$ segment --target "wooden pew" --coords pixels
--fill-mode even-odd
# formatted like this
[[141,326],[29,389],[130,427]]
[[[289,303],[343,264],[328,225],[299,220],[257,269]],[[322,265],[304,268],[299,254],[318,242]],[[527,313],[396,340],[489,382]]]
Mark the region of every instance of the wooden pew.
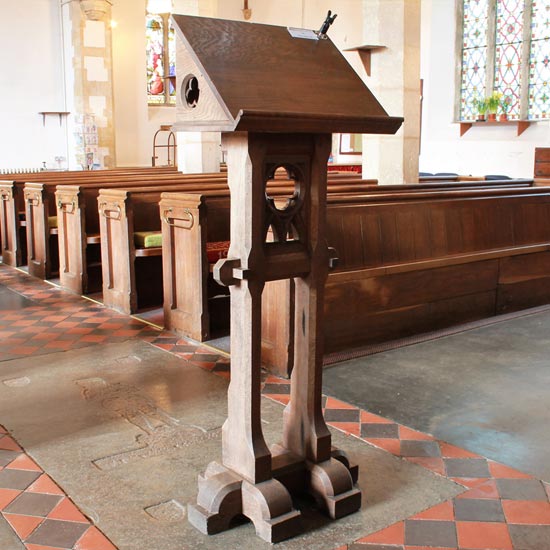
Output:
[[[196,177],[196,174],[183,174],[170,170],[158,170],[149,168],[142,170],[119,170],[48,174],[48,181],[30,182],[24,185],[23,194],[27,229],[27,247],[32,257],[28,261],[30,274],[42,278],[50,278],[52,273],[52,264],[56,268],[58,262],[52,262],[50,251],[50,241],[54,246],[57,227],[49,227],[51,221],[56,219],[55,204],[52,188],[62,184],[64,185],[76,183],[75,178],[82,184],[89,184],[100,181],[104,183],[106,187],[111,185],[116,186],[125,182],[131,182],[136,178],[153,177],[152,184],[161,180],[165,182],[174,178],[185,180]],[[353,179],[353,175],[347,174],[336,174],[330,179],[343,181]],[[226,175],[219,173],[203,175],[213,180],[226,181]],[[14,229],[11,233],[13,237],[9,240],[16,243],[19,232]],[[280,170],[276,176],[276,180],[283,178]],[[14,193],[21,185],[16,182]],[[17,226],[18,219],[11,224]],[[53,252],[57,251],[53,245]]]
[[[61,287],[77,294],[84,294],[101,290],[101,269],[99,215],[97,198],[100,189],[107,187],[101,183],[85,185],[66,185],[58,187],[55,194],[56,198],[60,265],[59,275]],[[221,190],[226,188],[226,183],[219,179],[209,179],[207,175],[200,177],[196,175],[194,179],[188,178],[192,189],[200,189]],[[151,184],[146,180],[135,180],[130,184],[126,182],[109,186],[109,188],[119,188],[130,189],[135,186],[140,187]],[[186,181],[182,179],[173,184],[178,187]],[[163,182],[163,187],[167,184]]]
[[1,236],[3,263],[16,267],[27,264],[25,229],[26,225],[25,216],[24,184],[28,182],[37,182],[59,184],[66,182],[73,183],[77,181],[93,180],[105,178],[144,175],[162,175],[179,173],[172,167],[146,168],[137,167],[107,170],[89,171],[72,171],[8,174],[2,174],[4,179],[0,181],[0,198],[2,202],[0,212],[0,225],[4,230],[0,232]]
[[[28,259],[29,274],[41,278],[50,278],[52,273],[52,262],[50,250],[50,237],[57,234],[57,211],[55,197],[55,192],[58,186],[64,186],[77,183],[82,186],[99,184],[104,187],[129,187],[134,186],[135,182],[140,185],[148,184],[150,185],[176,183],[195,177],[195,175],[185,175],[177,173],[167,173],[146,177],[142,174],[128,175],[106,175],[90,179],[84,178],[75,179],[71,178],[61,182],[57,181],[25,184],[23,193],[25,204],[26,216]],[[223,175],[219,174],[209,176],[209,180],[221,182],[225,181]]]
[[[84,186],[65,185],[57,188],[56,195],[60,264],[60,283],[63,288],[79,294],[95,291],[101,289],[101,271],[97,268],[95,277],[88,273],[88,263],[87,256],[92,256],[90,261],[100,267],[100,259],[99,250],[93,251],[94,245],[100,244],[98,209],[97,197],[102,184],[98,183]],[[205,174],[183,175],[180,183],[187,185],[187,191],[228,190],[225,176]],[[330,182],[332,188],[337,187],[346,193],[356,189],[366,189],[366,185],[376,185],[376,180],[353,180],[339,178]],[[132,181],[132,187],[140,187],[149,185],[147,180]],[[272,183],[275,187],[288,185],[288,180],[278,179]],[[110,186],[128,188],[128,184],[114,185]]]
[[[101,251],[103,279],[103,298],[105,305],[126,313],[132,313],[146,304],[162,303],[162,289],[160,284],[156,285],[140,284],[136,277],[135,259],[142,264],[143,269],[141,274],[144,279],[154,279],[154,275],[149,275],[149,270],[154,271],[158,277],[160,265],[155,266],[153,261],[146,263],[138,259],[146,257],[162,256],[162,247],[139,248],[134,245],[134,233],[139,232],[161,232],[161,220],[158,208],[161,191],[175,191],[175,189],[166,189],[145,187],[130,190],[118,189],[101,189],[98,197],[100,217]],[[374,186],[373,180],[357,180],[354,184],[346,180],[341,182],[329,180],[329,192],[340,193],[361,192]],[[275,186],[270,191],[274,196],[289,197],[294,190],[294,186]],[[222,192],[214,191],[203,193],[221,197],[225,200],[227,213],[229,209],[229,189]],[[184,191],[190,190],[182,186],[179,190]],[[139,295],[142,303],[137,303]],[[146,296],[148,290],[152,296]]]
[[[163,237],[164,317],[165,328],[180,335],[203,341],[209,338],[212,332],[211,321],[214,317],[211,306],[216,302],[216,287],[212,285],[210,270],[217,257],[208,251],[208,243],[227,242],[229,238],[229,221],[222,218],[229,212],[228,204],[221,202],[221,196],[212,197],[205,194],[175,193],[163,193],[160,204],[161,216],[164,220],[162,227]],[[511,188],[530,187],[533,180],[517,180],[500,182],[467,182],[457,187],[457,183],[437,184],[414,184],[394,186],[370,186],[368,193],[384,193],[427,192],[437,190],[475,189],[504,187]],[[276,310],[288,303],[272,292],[264,292],[264,309],[271,310],[270,299],[274,300],[273,306],[278,315],[283,313]],[[263,315],[263,322],[271,324],[265,330],[268,335],[277,330],[278,325],[270,320],[271,315]],[[264,354],[277,354],[280,350],[274,349],[267,351],[268,341],[281,342],[281,338],[268,337]],[[291,290],[286,281],[267,284],[283,286],[288,294]],[[351,200],[361,202],[364,197],[355,193]],[[329,203],[337,199],[338,195],[331,193],[328,198]],[[291,334],[287,325],[281,329]],[[286,355],[289,350],[282,350]]]
[[[550,302],[550,223],[550,190],[536,187],[435,192],[373,195],[362,205],[337,197],[328,203],[328,243],[337,249],[340,263],[328,278],[325,296],[325,321],[327,325],[325,352],[332,353],[444,327]],[[278,313],[293,306],[286,289],[268,286],[264,292],[271,292],[271,326],[265,325],[263,357],[274,372],[287,376],[292,366],[292,340],[283,340],[288,332]]]

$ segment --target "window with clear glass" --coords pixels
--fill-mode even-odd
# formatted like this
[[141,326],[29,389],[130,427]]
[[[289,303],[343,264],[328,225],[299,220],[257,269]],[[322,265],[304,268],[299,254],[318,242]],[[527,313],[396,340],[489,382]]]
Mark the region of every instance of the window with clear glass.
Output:
[[146,14],[146,57],[147,79],[147,91],[148,105],[171,105],[176,103],[175,80],[175,33],[168,14]]

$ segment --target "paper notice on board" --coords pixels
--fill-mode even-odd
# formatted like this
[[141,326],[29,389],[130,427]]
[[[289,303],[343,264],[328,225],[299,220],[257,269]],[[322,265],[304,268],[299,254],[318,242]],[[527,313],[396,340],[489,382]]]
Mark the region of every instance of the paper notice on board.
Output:
[[318,40],[317,34],[312,30],[299,28],[295,28],[287,27],[288,31],[292,37],[297,38],[307,39],[314,40]]

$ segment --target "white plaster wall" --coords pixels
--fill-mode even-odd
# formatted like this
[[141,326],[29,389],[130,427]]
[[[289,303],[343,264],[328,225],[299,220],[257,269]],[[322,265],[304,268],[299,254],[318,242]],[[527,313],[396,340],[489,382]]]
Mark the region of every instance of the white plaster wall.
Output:
[[[10,25],[3,25],[0,35],[0,60],[4,69],[0,75],[0,114],[2,118],[2,132],[0,136],[0,168],[41,166],[44,160],[50,168],[58,167],[53,158],[57,156],[67,157],[67,125],[65,119],[60,127],[58,117],[48,117],[44,128],[38,111],[71,111],[72,104],[70,94],[65,101],[65,89],[72,90],[72,85],[62,85],[67,76],[63,68],[63,41],[58,0],[19,0],[15,2],[1,1],[0,6],[0,21],[10,21]],[[121,166],[136,165],[147,166],[151,164],[153,135],[161,125],[174,123],[175,109],[171,107],[148,107],[146,101],[145,44],[144,29],[146,0],[115,0],[111,15],[118,25],[113,30],[113,74],[117,164]],[[330,32],[331,39],[342,49],[362,43],[362,0],[339,0],[336,6],[329,0],[254,0],[251,4],[253,13],[251,21],[301,27],[318,28],[331,7],[339,14]],[[242,0],[174,0],[174,12],[242,19]],[[363,71],[356,53],[348,53],[347,57],[357,71]],[[90,59],[89,68],[99,74],[103,67],[95,67]]]
[[[118,0],[113,5],[112,14],[117,26],[113,30],[113,80],[114,85],[117,162],[118,166],[150,166],[152,162],[152,150],[154,134],[163,125],[172,125],[175,121],[175,106],[147,106],[146,82],[145,29],[146,0]],[[205,5],[199,8],[199,0],[174,0],[174,13],[210,15],[208,6],[215,0],[207,0],[200,3]],[[160,150],[158,164],[165,164],[165,150]],[[160,143],[165,144],[164,134]]]
[[150,114],[147,105],[145,59],[145,0],[117,0],[112,7],[112,16],[117,25],[112,31],[113,51],[113,80],[117,162],[119,166],[151,166],[153,134],[161,124],[170,124],[173,120],[171,107],[160,107]]
[[459,125],[453,122],[454,92],[454,31],[455,27],[454,0],[422,0],[422,19],[421,76],[424,80],[424,92],[420,172],[452,172],[477,175],[494,174],[503,174],[515,177],[533,177],[534,147],[550,146],[550,121],[533,123],[520,137],[516,136],[516,126],[490,127],[474,126],[461,138]]
[[0,141],[0,168],[17,168],[40,167],[44,161],[50,167],[57,167],[54,157],[58,156],[67,157],[67,136],[65,119],[60,127],[58,116],[48,116],[44,127],[38,111],[65,111],[61,29],[59,3],[53,0],[18,0],[14,3],[3,0],[0,4],[0,19],[2,23],[0,37],[0,115],[1,124]]

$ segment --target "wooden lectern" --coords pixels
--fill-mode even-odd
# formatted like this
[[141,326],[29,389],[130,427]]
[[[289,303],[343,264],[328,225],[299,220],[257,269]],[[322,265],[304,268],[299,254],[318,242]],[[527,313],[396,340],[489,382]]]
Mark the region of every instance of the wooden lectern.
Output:
[[[197,503],[189,506],[188,520],[203,533],[212,534],[228,529],[232,519],[241,514],[253,521],[257,534],[266,541],[277,542],[301,532],[300,513],[293,506],[291,495],[309,492],[334,519],[359,510],[362,496],[356,485],[358,470],[350,465],[344,453],[331,447],[331,436],[322,415],[323,293],[329,267],[336,259],[327,246],[325,236],[327,163],[331,148],[331,132],[374,133],[396,133],[403,119],[389,117],[330,40],[311,31],[247,23],[176,15],[178,92],[176,130],[222,132],[222,145],[227,151],[228,178],[231,196],[231,242],[228,258],[217,262],[214,273],[217,282],[231,287],[231,380],[228,392],[228,416],[222,431],[222,463],[212,462],[200,478]],[[262,435],[260,399],[261,319],[261,297],[265,281],[295,278],[295,356],[290,401],[284,412],[282,443],[269,450]],[[267,183],[281,166],[295,183],[294,193],[284,201],[270,197]]]

